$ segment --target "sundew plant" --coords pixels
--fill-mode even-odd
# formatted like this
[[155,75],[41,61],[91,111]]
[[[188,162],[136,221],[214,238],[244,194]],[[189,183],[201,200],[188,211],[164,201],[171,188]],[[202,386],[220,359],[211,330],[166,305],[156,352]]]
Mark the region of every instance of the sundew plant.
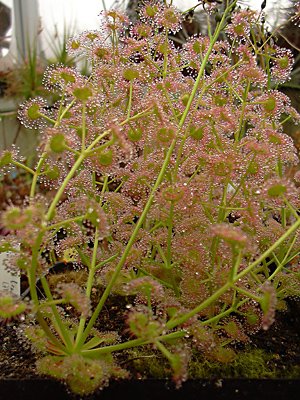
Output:
[[[24,333],[32,342],[38,356],[37,371],[65,381],[75,393],[86,394],[106,385],[111,378],[127,378],[128,373],[118,358],[122,351],[139,346],[147,351],[160,352],[168,361],[177,387],[188,378],[189,359],[194,349],[211,359],[229,363],[235,356],[234,344],[248,341],[251,334],[273,324],[277,307],[284,308],[284,298],[299,295],[300,216],[299,172],[294,176],[286,173],[298,160],[292,139],[283,132],[285,121],[292,119],[297,123],[300,117],[277,87],[289,79],[293,61],[290,50],[277,47],[276,42],[265,29],[259,13],[239,8],[237,1],[199,2],[195,7],[203,7],[214,24],[209,25],[208,36],[193,36],[179,47],[172,41],[186,15],[167,3],[148,1],[139,8],[139,21],[132,25],[125,15],[117,11],[105,12],[100,30],[84,32],[68,41],[69,56],[85,57],[90,66],[90,74],[84,77],[75,68],[59,65],[48,67],[44,77],[45,88],[59,96],[59,101],[51,105],[42,98],[31,99],[21,106],[18,117],[26,127],[39,128],[38,160],[33,167],[27,166],[15,149],[2,151],[0,161],[3,173],[7,173],[15,166],[24,169],[31,178],[31,192],[22,206],[11,205],[1,213],[1,223],[10,233],[1,240],[1,251],[7,252],[6,267],[27,277],[29,295],[20,299],[3,292],[0,301],[0,316],[5,323],[21,320]],[[111,323],[102,317],[108,313]]]

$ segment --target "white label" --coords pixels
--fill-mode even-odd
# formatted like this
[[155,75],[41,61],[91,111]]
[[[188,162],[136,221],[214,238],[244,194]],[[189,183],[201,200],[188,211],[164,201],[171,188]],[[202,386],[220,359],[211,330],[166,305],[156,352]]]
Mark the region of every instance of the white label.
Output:
[[21,286],[20,281],[20,275],[16,273],[12,273],[11,271],[8,271],[4,264],[4,261],[7,257],[8,252],[3,252],[5,253],[0,253],[0,291],[8,291],[13,294],[19,296],[20,296],[20,290]]

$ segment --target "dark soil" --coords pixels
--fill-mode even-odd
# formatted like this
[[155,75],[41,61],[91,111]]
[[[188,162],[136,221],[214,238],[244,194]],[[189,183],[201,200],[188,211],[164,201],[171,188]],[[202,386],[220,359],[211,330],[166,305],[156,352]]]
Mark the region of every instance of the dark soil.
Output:
[[[289,299],[287,303],[288,307],[286,311],[282,312],[277,312],[276,322],[272,325],[268,331],[260,331],[251,338],[251,348],[256,349],[261,349],[273,356],[266,361],[268,364],[267,369],[270,371],[276,371],[273,377],[300,379],[300,300]],[[18,323],[5,326],[0,326],[0,379],[20,379],[37,377],[35,369],[36,354],[32,350],[30,345],[22,336],[22,323]],[[133,376],[137,377],[140,373],[134,374],[131,363],[120,359],[131,371]],[[112,321],[113,314],[107,312],[106,322]],[[120,318],[117,313],[114,317]],[[115,305],[115,309],[119,308]]]
[[268,331],[261,331],[252,337],[252,342],[254,346],[274,355],[275,357],[275,366],[278,370],[279,377],[285,377],[287,372],[293,375],[292,378],[300,378],[300,299],[288,299],[287,304],[288,306],[287,311],[278,313],[277,314],[276,322],[272,325]]
[[19,328],[13,325],[11,326],[0,326],[0,379],[24,379],[24,377],[32,378],[37,376],[35,368],[36,355],[32,352],[31,347],[20,335]]

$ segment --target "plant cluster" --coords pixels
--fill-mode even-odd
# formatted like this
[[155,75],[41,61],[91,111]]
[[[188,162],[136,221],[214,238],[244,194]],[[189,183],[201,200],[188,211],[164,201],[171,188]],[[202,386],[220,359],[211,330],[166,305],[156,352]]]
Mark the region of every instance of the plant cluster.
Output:
[[[171,5],[149,0],[139,9],[139,21],[131,25],[126,16],[117,11],[105,12],[102,30],[84,32],[68,41],[68,51],[71,56],[84,56],[90,64],[91,72],[87,78],[74,68],[60,65],[48,67],[44,77],[45,88],[59,96],[59,101],[51,107],[40,97],[29,100],[20,108],[19,117],[24,126],[41,130],[37,164],[32,169],[19,161],[15,152],[5,149],[0,158],[1,168],[8,171],[15,165],[25,170],[31,177],[30,194],[22,205],[11,205],[1,214],[1,224],[11,233],[1,241],[1,251],[7,251],[7,268],[27,276],[31,300],[15,299],[5,292],[0,299],[0,316],[6,321],[22,316],[28,323],[25,333],[40,354],[37,366],[40,372],[66,381],[74,392],[85,394],[104,386],[113,377],[127,377],[128,373],[118,363],[115,354],[140,345],[161,353],[170,363],[174,380],[178,386],[188,377],[188,363],[194,348],[209,359],[227,363],[235,358],[234,343],[249,341],[250,334],[260,329],[268,329],[275,319],[275,309],[284,307],[284,298],[299,295],[300,216],[299,172],[292,178],[285,175],[286,168],[297,163],[297,154],[290,137],[283,133],[284,122],[292,118],[298,123],[300,117],[290,104],[289,98],[278,90],[278,85],[288,79],[293,63],[291,52],[277,47],[266,33],[257,12],[239,9],[235,1],[217,2],[204,5],[216,19],[216,27],[206,36],[194,36],[179,48],[168,37],[180,29],[182,14]],[[116,311],[110,300],[115,296],[121,299],[118,312],[119,326],[109,329],[102,316],[108,311],[112,320]],[[63,270],[61,274],[50,276],[54,266]],[[68,274],[63,265],[72,265],[73,270]]]

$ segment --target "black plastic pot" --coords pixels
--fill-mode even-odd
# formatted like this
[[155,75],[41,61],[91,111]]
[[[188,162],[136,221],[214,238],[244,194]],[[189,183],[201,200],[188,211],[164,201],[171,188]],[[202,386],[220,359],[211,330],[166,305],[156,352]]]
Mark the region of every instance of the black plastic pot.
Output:
[[[112,382],[109,386],[91,396],[84,397],[83,399],[90,400],[111,400],[115,399],[124,400],[177,400],[181,399],[188,400],[293,400],[299,399],[300,379],[291,380],[287,379],[224,379],[206,380],[192,380],[185,382],[181,389],[175,389],[171,382],[160,380],[150,380],[124,381]],[[42,400],[79,399],[80,397],[70,394],[67,390],[65,386],[56,381],[45,379],[36,379],[20,380],[9,379],[0,381],[0,400]]]

